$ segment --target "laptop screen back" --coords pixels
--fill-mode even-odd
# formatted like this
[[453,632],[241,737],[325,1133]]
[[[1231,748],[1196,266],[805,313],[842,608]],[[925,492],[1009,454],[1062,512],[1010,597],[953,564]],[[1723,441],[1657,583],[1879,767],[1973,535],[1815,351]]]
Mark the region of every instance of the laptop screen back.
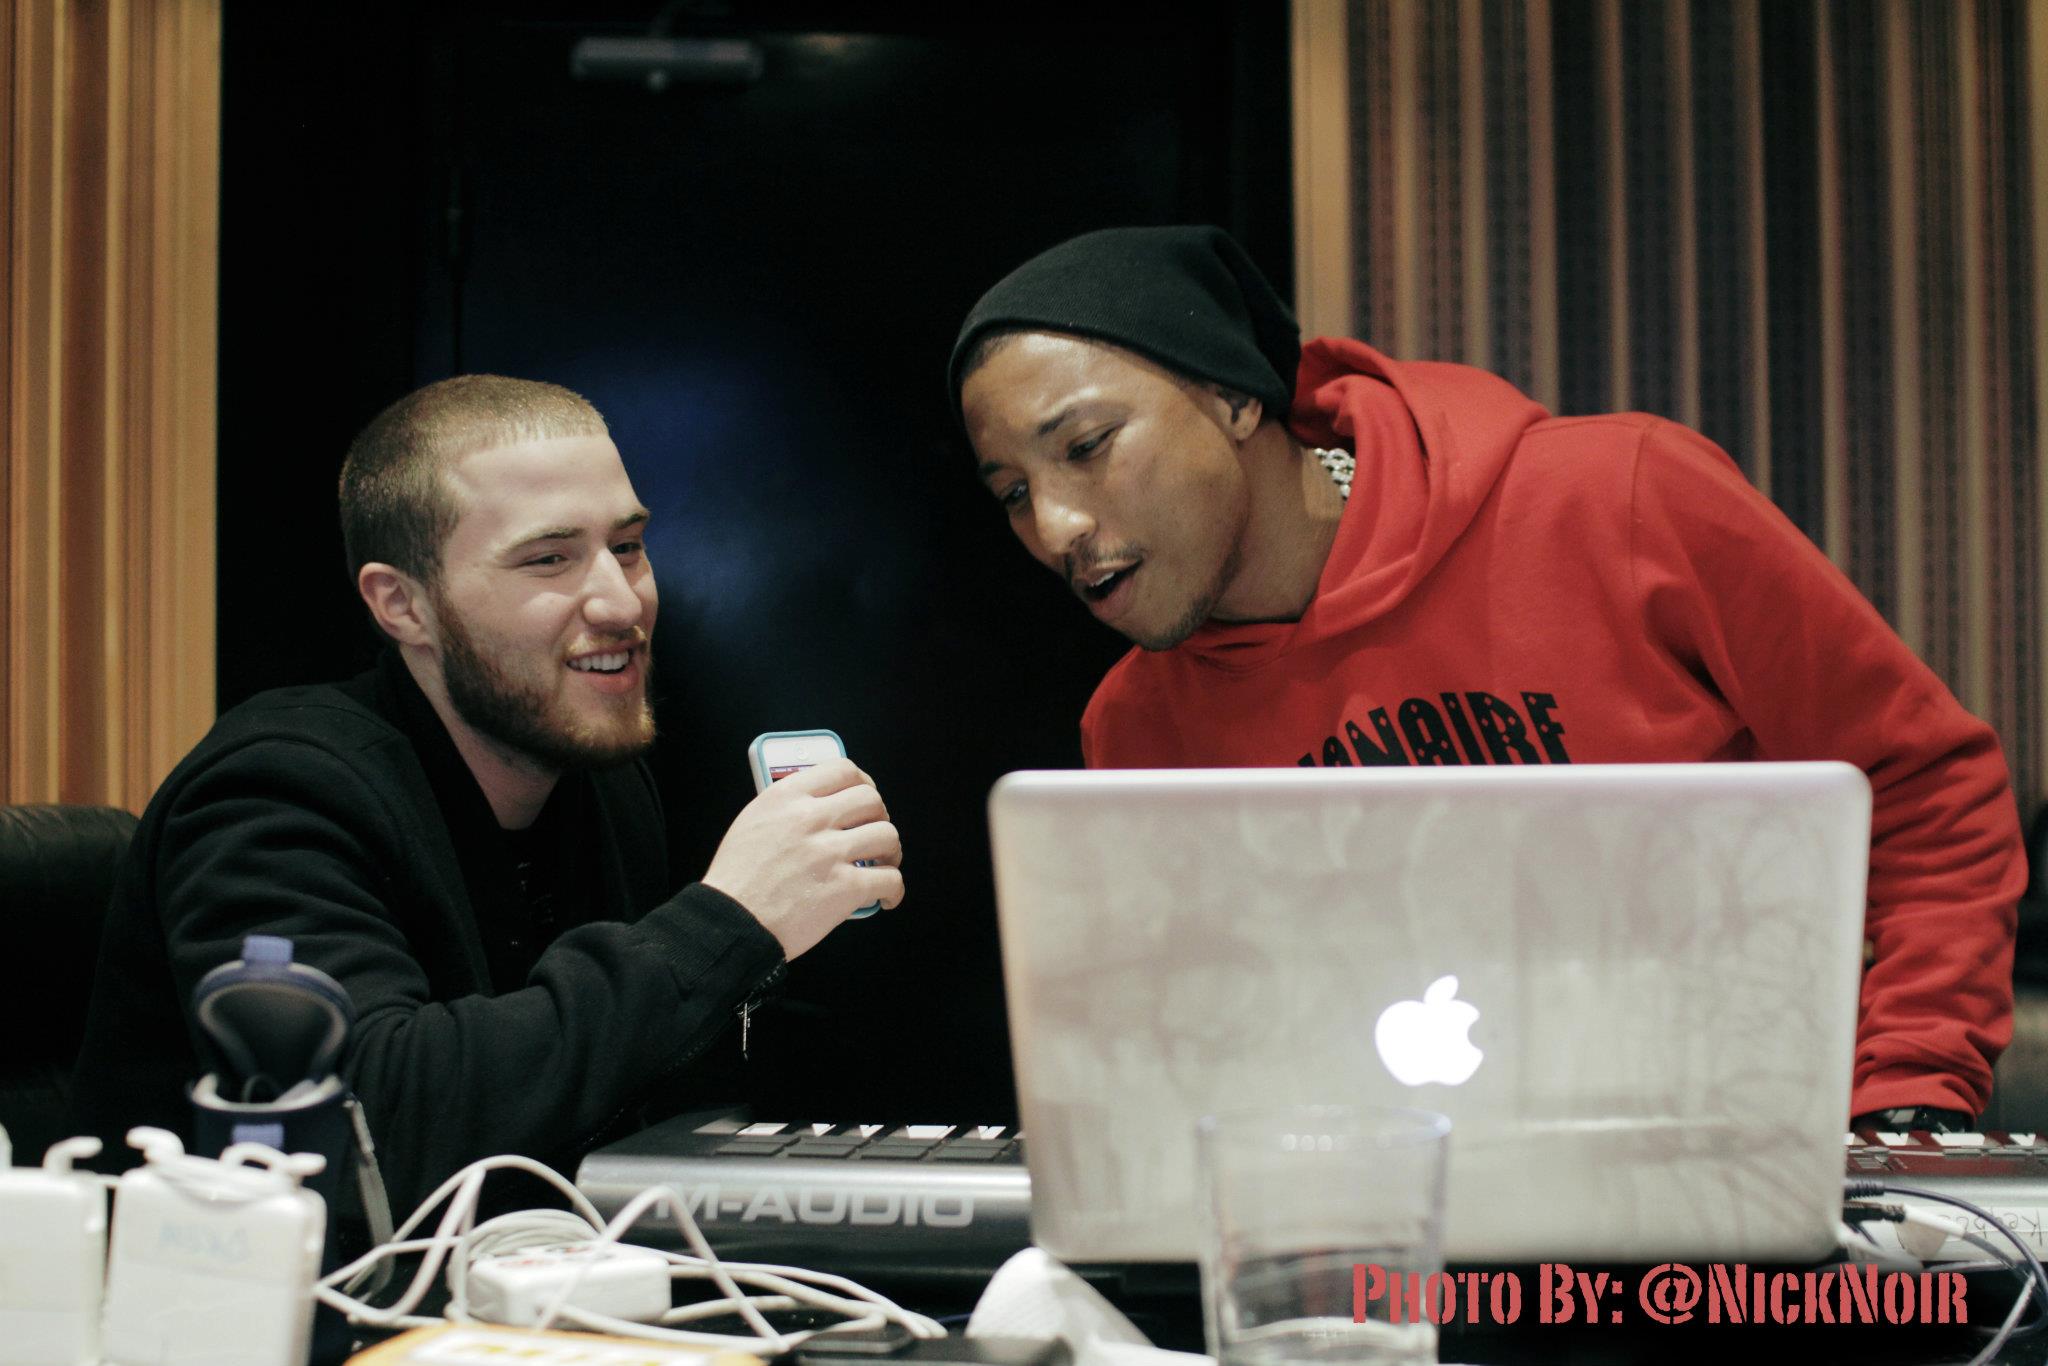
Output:
[[1068,1262],[1193,1260],[1198,1232],[1193,1127],[1203,1113],[1279,1103],[1393,1103],[1439,1110],[1452,1117],[1446,1244],[1456,1259],[1812,1257],[1831,1247],[1839,1209],[1870,829],[1869,785],[1848,765],[1820,763],[1394,770],[1202,770],[1010,774],[989,800],[1005,973],[1022,1116],[1029,1139],[1035,1240]]

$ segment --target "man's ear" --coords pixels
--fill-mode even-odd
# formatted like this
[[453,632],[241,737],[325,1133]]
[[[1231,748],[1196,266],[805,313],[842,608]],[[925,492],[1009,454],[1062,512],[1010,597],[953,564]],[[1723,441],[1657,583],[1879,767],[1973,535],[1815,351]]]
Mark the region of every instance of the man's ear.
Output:
[[1260,399],[1217,385],[1209,385],[1210,392],[1222,406],[1219,413],[1222,424],[1233,439],[1241,442],[1249,438],[1257,429],[1263,418],[1263,405]]
[[385,563],[368,562],[359,570],[357,582],[359,592],[380,629],[400,645],[430,645],[435,641],[436,627],[431,605],[421,584],[405,572]]

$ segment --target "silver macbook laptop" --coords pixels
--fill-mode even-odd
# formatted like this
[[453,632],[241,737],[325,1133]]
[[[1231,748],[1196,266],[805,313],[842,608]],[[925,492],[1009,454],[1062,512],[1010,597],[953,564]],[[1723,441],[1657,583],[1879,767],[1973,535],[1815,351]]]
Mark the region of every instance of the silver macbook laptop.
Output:
[[1193,1125],[1205,1113],[1268,1103],[1391,1103],[1438,1109],[1451,1117],[1446,1245],[1456,1260],[1812,1258],[1832,1247],[1840,1205],[1870,828],[1869,784],[1847,764],[1807,763],[1458,769],[1204,770],[1010,774],[989,800],[1002,947],[1021,1112],[1029,1143],[1034,1240],[1069,1262],[1193,1260],[1198,1239]]

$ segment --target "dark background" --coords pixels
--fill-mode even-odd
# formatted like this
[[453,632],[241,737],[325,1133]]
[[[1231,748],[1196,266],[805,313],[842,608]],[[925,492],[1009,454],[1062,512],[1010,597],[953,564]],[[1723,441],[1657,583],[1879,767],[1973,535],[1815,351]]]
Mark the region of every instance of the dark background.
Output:
[[[830,725],[879,783],[904,838],[908,898],[898,910],[842,929],[794,966],[788,995],[756,1028],[756,1102],[787,1117],[997,1120],[1014,1114],[983,809],[989,785],[1009,769],[1078,765],[1077,719],[1093,684],[1124,647],[1016,546],[952,424],[942,372],[956,324],[982,290],[1038,249],[1096,226],[1213,221],[1235,232],[1283,292],[1292,294],[1286,6],[1281,3],[806,4],[417,6],[305,7],[240,0],[226,8],[220,320],[219,701],[223,709],[266,687],[346,676],[376,649],[344,572],[332,487],[348,440],[381,407],[420,384],[470,370],[553,380],[585,393],[606,415],[653,523],[648,542],[663,600],[655,643],[662,780],[678,876],[697,876],[752,789],[743,750],[760,730]],[[581,35],[646,33],[658,18],[684,36],[751,35],[765,48],[766,75],[747,87],[666,89],[572,80],[569,51]]]

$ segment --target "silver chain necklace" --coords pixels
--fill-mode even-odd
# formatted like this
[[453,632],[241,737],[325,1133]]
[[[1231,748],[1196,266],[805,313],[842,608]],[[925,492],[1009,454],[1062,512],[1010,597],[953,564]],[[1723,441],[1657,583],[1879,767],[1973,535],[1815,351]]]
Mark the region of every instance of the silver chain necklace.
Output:
[[1338,491],[1342,500],[1348,502],[1356,464],[1353,455],[1341,449],[1327,448],[1314,448],[1310,453],[1327,472]]

